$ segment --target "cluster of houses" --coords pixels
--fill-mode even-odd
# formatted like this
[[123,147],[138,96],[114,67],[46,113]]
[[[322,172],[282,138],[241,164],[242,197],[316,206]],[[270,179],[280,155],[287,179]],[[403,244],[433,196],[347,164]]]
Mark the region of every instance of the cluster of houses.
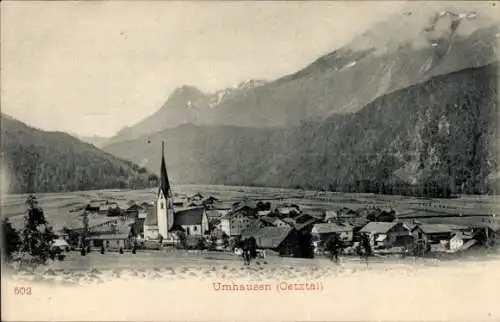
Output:
[[73,232],[84,234],[92,247],[127,249],[134,245],[149,246],[159,248],[163,246],[188,245],[192,247],[203,247],[204,242],[214,241],[219,248],[233,248],[239,241],[254,237],[258,248],[274,251],[283,256],[307,257],[309,247],[316,252],[321,252],[329,240],[335,236],[346,249],[353,248],[360,242],[361,236],[366,235],[374,251],[386,251],[397,248],[411,249],[418,245],[422,246],[425,251],[448,251],[453,252],[467,249],[477,243],[488,243],[491,238],[497,234],[499,226],[496,218],[488,218],[479,224],[469,225],[459,225],[452,223],[425,223],[411,216],[401,216],[391,209],[386,210],[370,207],[359,210],[344,208],[332,210],[314,209],[307,209],[295,204],[276,203],[272,200],[237,200],[223,201],[214,196],[204,197],[198,193],[184,197],[173,194],[168,178],[164,157],[162,156],[160,182],[155,200],[151,202],[135,203],[103,202],[86,205],[83,219],[68,229]]

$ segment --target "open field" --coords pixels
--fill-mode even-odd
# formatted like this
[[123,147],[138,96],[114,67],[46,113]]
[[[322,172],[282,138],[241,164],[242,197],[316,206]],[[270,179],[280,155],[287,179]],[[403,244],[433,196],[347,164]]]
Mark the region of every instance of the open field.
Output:
[[323,255],[318,255],[313,259],[307,259],[272,256],[268,256],[264,259],[253,260],[250,266],[244,266],[241,257],[231,254],[218,252],[150,251],[141,251],[136,254],[132,254],[128,252],[124,254],[112,253],[101,254],[95,250],[86,256],[82,256],[77,252],[70,252],[64,261],[55,261],[43,266],[18,270],[9,275],[15,280],[30,282],[43,282],[54,283],[58,285],[74,285],[82,283],[106,282],[115,279],[148,278],[168,280],[181,279],[238,279],[242,278],[263,279],[293,279],[297,278],[318,279],[364,271],[373,271],[378,272],[392,269],[401,270],[409,274],[413,271],[424,268],[444,266],[448,267],[463,268],[469,265],[478,265],[482,262],[500,262],[500,253],[483,251],[469,254],[463,254],[460,261],[455,261],[453,257],[439,259],[435,258],[423,258],[407,257],[403,259],[398,256],[376,257],[371,257],[366,261],[356,257],[342,256],[339,264],[335,264]]
[[[181,185],[172,187],[175,192],[181,195],[199,192],[205,196],[212,195],[222,200],[227,201],[237,200],[243,198],[266,200],[273,202],[285,202],[298,204],[304,209],[312,208],[335,209],[345,207],[356,209],[368,206],[391,207],[398,213],[406,212],[410,209],[428,208],[445,213],[456,213],[461,212],[465,214],[478,215],[497,213],[500,209],[499,196],[463,196],[453,199],[426,199],[398,196],[366,194],[317,192],[288,189],[249,187],[213,186],[197,185]],[[58,193],[38,194],[37,197],[49,220],[56,230],[61,228],[66,224],[76,219],[79,213],[69,211],[73,208],[86,202],[93,200],[111,199],[124,202],[131,200],[142,202],[151,202],[157,189],[148,189],[146,190],[108,190]],[[26,195],[4,195],[2,199],[0,208],[2,217],[9,217],[15,227],[22,228]]]

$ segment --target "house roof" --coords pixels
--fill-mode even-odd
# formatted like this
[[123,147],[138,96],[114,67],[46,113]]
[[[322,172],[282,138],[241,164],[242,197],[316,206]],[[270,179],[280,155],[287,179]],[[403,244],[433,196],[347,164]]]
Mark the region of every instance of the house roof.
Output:
[[277,219],[278,218],[266,216],[262,216],[258,219],[265,222],[266,222],[270,224],[273,224]]
[[349,225],[343,226],[333,223],[318,223],[313,226],[313,228],[316,232],[320,234],[337,232],[341,232],[352,231],[353,227]]
[[448,224],[419,224],[413,229],[419,228],[426,234],[448,233],[451,233],[462,230],[467,230],[468,228],[464,226]]
[[121,224],[119,228],[119,232],[123,234],[129,234],[130,232],[130,226],[134,224],[135,222],[135,220],[131,219],[129,219],[122,223]]
[[219,200],[219,199],[213,196],[208,196],[210,197],[207,197],[203,199],[203,203],[214,202],[218,202]]
[[298,209],[295,207],[278,207],[277,209],[279,213],[284,214],[290,214],[288,213],[293,212],[300,213],[300,209]]
[[[109,222],[117,221],[121,217],[114,217],[100,216],[102,215],[95,216],[89,215],[88,218],[88,228],[91,229],[97,226],[103,225]],[[83,219],[81,215],[78,216],[78,217],[69,222],[66,226],[69,229],[83,229]]]
[[173,199],[173,203],[183,203],[183,204],[188,201],[184,198],[180,198],[176,197],[174,198]]
[[360,232],[373,233],[387,233],[387,232],[398,224],[397,222],[369,222],[368,224],[363,227],[360,231]]
[[312,219],[312,218],[317,219],[319,219],[311,215],[307,214],[300,214],[300,215],[294,218],[294,221],[298,223],[303,223],[308,221]]
[[207,217],[210,219],[217,218],[218,218],[222,217],[219,211],[211,209],[207,209],[209,210],[206,210]]
[[317,218],[312,218],[307,221],[302,223],[296,223],[294,224],[294,228],[299,231],[306,227],[315,223],[319,221],[318,220]]
[[265,227],[261,228],[253,227],[253,228],[243,231],[241,236],[242,240],[247,238],[254,237],[256,240],[258,248],[265,248],[274,249],[278,248],[281,244],[288,236],[293,229],[290,227]]
[[174,216],[174,225],[180,225],[178,226],[187,225],[201,225],[203,217],[203,215],[205,211],[203,207],[192,207],[194,208],[189,208],[177,211]]
[[230,218],[236,215],[242,211],[242,210],[247,209],[253,210],[255,209],[247,205],[242,205],[232,210],[226,214],[223,218],[228,219],[226,218]]

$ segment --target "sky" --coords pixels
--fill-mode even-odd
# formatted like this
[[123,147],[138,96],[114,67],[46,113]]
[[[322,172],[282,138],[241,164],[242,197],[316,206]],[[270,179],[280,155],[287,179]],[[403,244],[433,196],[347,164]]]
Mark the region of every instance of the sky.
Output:
[[125,1],[39,2],[3,1],[2,6],[1,27],[1,111],[30,125],[44,130],[68,132],[81,135],[112,136],[123,127],[132,125],[159,109],[172,91],[183,85],[193,85],[206,92],[214,92],[249,79],[272,80],[301,69],[322,55],[337,49],[387,16],[400,10],[403,3],[394,1],[316,2],[221,2]]

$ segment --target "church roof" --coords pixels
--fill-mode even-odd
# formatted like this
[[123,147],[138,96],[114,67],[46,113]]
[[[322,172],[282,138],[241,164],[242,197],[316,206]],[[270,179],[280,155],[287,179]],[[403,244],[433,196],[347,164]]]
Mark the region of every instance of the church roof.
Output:
[[204,212],[205,211],[203,207],[196,207],[192,208],[189,208],[177,211],[174,216],[174,226],[191,225],[201,225],[202,223],[203,216]]
[[[201,225],[203,217],[204,211],[205,211],[203,207],[196,207],[192,208],[188,208],[174,212],[174,226],[193,225]],[[147,226],[158,226],[157,211],[156,207],[154,207],[149,210],[146,218],[144,224]]]
[[166,168],[166,164],[164,154],[164,144],[162,141],[162,155],[160,173],[160,181],[159,192],[161,191],[164,196],[167,197],[171,194],[171,190],[167,172]]

